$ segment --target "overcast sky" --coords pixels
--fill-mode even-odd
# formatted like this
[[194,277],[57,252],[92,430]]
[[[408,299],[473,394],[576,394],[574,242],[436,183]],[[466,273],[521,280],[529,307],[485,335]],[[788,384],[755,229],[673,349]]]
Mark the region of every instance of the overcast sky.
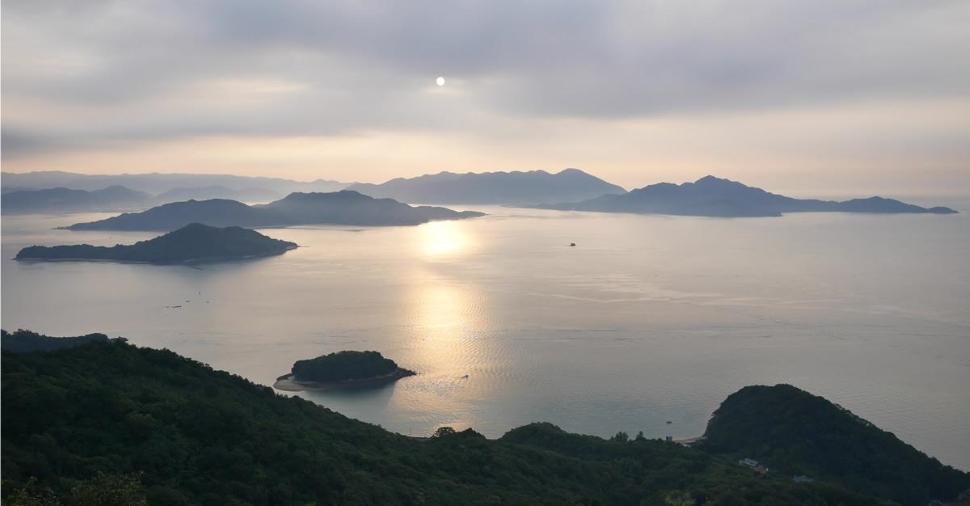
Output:
[[95,173],[164,171],[224,173],[371,181],[431,172],[581,168],[629,188],[664,180],[678,183],[710,173],[780,190],[826,193],[970,192],[970,2],[965,0],[647,1],[344,1],[187,1],[4,0],[2,4],[2,155],[4,171],[61,170]]

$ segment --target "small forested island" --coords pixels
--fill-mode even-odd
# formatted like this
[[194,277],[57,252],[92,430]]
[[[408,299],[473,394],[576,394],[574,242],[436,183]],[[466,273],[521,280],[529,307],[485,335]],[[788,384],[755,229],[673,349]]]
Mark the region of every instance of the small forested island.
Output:
[[377,387],[417,373],[399,366],[392,360],[384,357],[377,351],[341,351],[310,359],[296,361],[293,366],[291,373],[278,378],[273,387],[279,390],[296,391],[308,389],[326,390],[333,389]]
[[[967,504],[970,474],[942,464],[860,418],[819,397],[787,385],[748,387],[730,396],[715,413],[702,441],[692,446],[620,433],[609,439],[570,433],[548,423],[532,423],[490,440],[470,429],[461,431],[441,427],[428,438],[407,437],[345,416],[296,396],[287,396],[166,350],[139,348],[119,339],[97,340],[49,351],[2,352],[2,499],[4,506],[104,504],[151,505],[298,504],[466,504],[757,505],[874,506],[892,504]],[[754,459],[768,468],[763,474],[744,464]],[[46,343],[52,339],[31,333],[24,338]]]
[[295,243],[271,238],[252,230],[236,227],[219,228],[197,223],[193,223],[161,236],[129,245],[117,245],[110,247],[88,245],[42,246],[32,246],[22,249],[16,256],[16,260],[43,261],[109,261],[166,264],[195,263],[245,259],[277,255],[298,247]]

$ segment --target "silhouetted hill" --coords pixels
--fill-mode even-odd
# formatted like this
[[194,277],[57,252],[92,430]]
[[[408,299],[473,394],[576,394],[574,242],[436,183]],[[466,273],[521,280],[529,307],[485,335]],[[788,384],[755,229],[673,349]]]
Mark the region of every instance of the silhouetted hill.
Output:
[[970,489],[970,474],[946,466],[863,419],[821,397],[816,396],[789,385],[746,387],[728,397],[715,412],[704,435],[703,448],[712,452],[729,454],[738,458],[751,458],[762,462],[774,472],[805,475],[838,483],[856,491],[897,501],[903,504],[925,504],[932,499],[953,500],[962,491]]
[[93,222],[75,224],[65,228],[73,230],[173,230],[192,223],[200,223],[216,227],[241,226],[256,228],[274,226],[281,222],[282,218],[236,201],[223,199],[211,199],[213,200],[176,202],[154,207],[142,212],[125,214]]
[[619,195],[606,195],[580,202],[534,206],[550,209],[632,213],[722,217],[754,217],[779,216],[784,213],[805,212],[905,213],[922,213],[949,214],[957,211],[943,207],[924,208],[895,200],[878,197],[851,200],[843,202],[791,198],[729,180],[707,176],[692,183],[675,184],[667,183],[654,184]]
[[152,200],[149,194],[132,190],[121,186],[111,186],[103,189],[92,191],[76,190],[61,187],[37,190],[21,190],[4,193],[0,199],[3,214],[46,213],[62,213],[114,211],[145,208]]
[[328,193],[293,193],[282,199],[265,205],[250,206],[236,201],[226,200],[189,201],[167,204],[139,213],[130,213],[94,222],[71,225],[67,228],[73,230],[169,230],[196,222],[214,226],[277,227],[296,225],[330,224],[370,226],[399,225],[415,225],[434,220],[460,219],[481,216],[479,212],[467,211],[459,212],[439,207],[411,206],[389,199],[376,199],[350,190]]
[[132,262],[167,263],[177,263],[240,259],[276,255],[297,247],[294,243],[271,238],[252,230],[236,227],[218,228],[195,223],[158,237],[130,245],[118,245],[110,247],[83,245],[59,246],[32,246],[22,249],[15,258],[19,260],[106,260]]
[[459,219],[483,216],[483,213],[468,211],[457,212],[447,208],[426,206],[412,206],[387,198],[375,198],[353,191],[344,191],[329,193],[293,193],[282,199],[261,207],[285,217],[287,224],[295,225],[324,223],[354,225],[415,225],[435,220]]
[[42,351],[52,351],[76,347],[94,342],[105,343],[109,340],[105,334],[95,333],[72,337],[52,337],[25,330],[18,330],[12,333],[2,330],[0,334],[0,348],[3,352],[18,353],[24,353]]
[[[3,504],[48,504],[176,504],[359,504],[406,505],[562,504],[845,505],[877,504],[872,500],[823,483],[793,484],[788,476],[759,476],[727,459],[658,440],[611,440],[568,434],[546,423],[514,430],[500,440],[489,440],[474,432],[440,428],[430,439],[409,438],[348,418],[300,398],[279,396],[272,390],[163,350],[140,349],[118,340],[48,353],[2,354],[2,414]],[[100,501],[95,503],[82,500],[94,491]]]
[[471,204],[522,204],[576,201],[607,194],[624,193],[624,189],[577,169],[566,169],[552,175],[546,171],[470,173],[459,174],[447,172],[410,178],[396,178],[381,184],[371,184],[359,183],[351,185],[348,189],[376,197],[389,197],[405,202],[422,203]]

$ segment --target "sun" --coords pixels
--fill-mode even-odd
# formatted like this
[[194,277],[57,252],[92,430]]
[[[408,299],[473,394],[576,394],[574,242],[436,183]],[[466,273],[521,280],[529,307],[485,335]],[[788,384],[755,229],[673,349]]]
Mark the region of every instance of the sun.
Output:
[[435,80],[436,85],[440,87],[444,87],[446,83],[446,79],[442,76],[438,76]]

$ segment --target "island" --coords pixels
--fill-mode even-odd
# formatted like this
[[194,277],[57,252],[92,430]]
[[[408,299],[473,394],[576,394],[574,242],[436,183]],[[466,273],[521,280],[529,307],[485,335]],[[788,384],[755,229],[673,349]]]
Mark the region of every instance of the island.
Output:
[[94,246],[88,244],[56,246],[32,246],[23,248],[14,259],[24,261],[107,261],[164,264],[196,263],[257,258],[281,254],[298,246],[294,243],[271,238],[253,230],[236,227],[219,228],[197,223],[193,223],[174,231],[152,239],[138,242],[132,245]]
[[895,214],[955,214],[955,210],[945,207],[923,207],[877,196],[843,201],[808,199],[799,199],[776,194],[738,182],[708,175],[695,181],[681,184],[661,183],[651,185],[621,194],[604,195],[583,201],[554,204],[536,204],[530,207],[546,209],[622,213],[718,217],[777,217],[786,213],[807,212],[829,212]]
[[249,205],[233,200],[223,199],[197,200],[169,203],[136,213],[126,213],[98,221],[74,224],[65,228],[72,230],[173,230],[193,222],[214,226],[234,226],[254,228],[311,225],[392,226],[401,225],[417,225],[436,220],[453,220],[479,217],[485,214],[473,211],[457,211],[441,207],[423,206],[413,206],[390,199],[378,199],[353,191],[338,191],[327,193],[310,192],[306,193],[298,192],[292,193],[281,199],[262,205]]
[[377,351],[341,351],[310,359],[296,361],[293,366],[291,373],[278,378],[273,388],[286,391],[347,389],[376,387],[391,383],[402,378],[415,375],[414,371],[401,368],[392,360],[384,357]]

